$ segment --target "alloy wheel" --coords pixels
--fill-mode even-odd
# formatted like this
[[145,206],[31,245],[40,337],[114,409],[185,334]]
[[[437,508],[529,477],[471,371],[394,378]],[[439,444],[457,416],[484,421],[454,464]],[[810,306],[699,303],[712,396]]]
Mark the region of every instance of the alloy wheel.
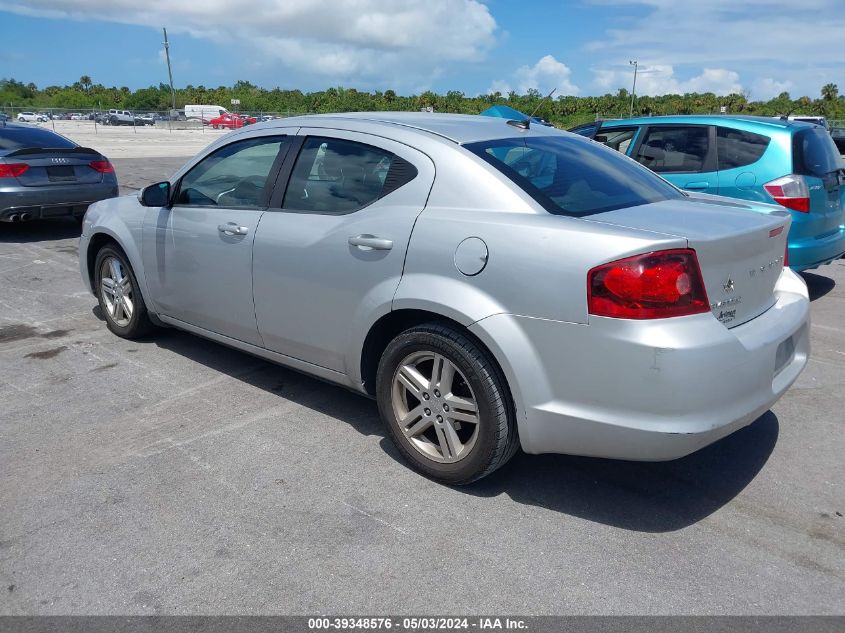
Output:
[[470,453],[478,438],[480,421],[476,399],[469,382],[456,365],[439,353],[428,351],[419,351],[408,355],[399,365],[393,376],[391,397],[394,415],[400,431],[417,451],[429,459],[439,463],[454,463],[464,458]]
[[129,325],[135,308],[135,299],[134,290],[128,272],[119,260],[114,257],[106,257],[102,262],[100,272],[101,281],[100,283],[101,295],[110,319],[118,326],[125,327]]

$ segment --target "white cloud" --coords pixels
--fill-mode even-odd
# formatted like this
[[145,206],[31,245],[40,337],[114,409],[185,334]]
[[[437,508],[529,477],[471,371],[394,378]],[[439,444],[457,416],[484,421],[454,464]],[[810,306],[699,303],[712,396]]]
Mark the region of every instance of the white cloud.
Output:
[[[817,94],[819,87],[828,82],[841,83],[842,67],[845,62],[845,47],[842,43],[845,24],[842,0],[748,0],[708,0],[704,2],[680,2],[676,0],[586,0],[592,4],[607,7],[607,26],[586,48],[595,60],[595,65],[624,62],[636,58],[643,64],[681,69],[695,68],[730,69],[741,72],[751,85],[754,98],[764,98],[766,83],[760,83],[760,91],[752,86],[775,73],[774,83],[789,83],[797,90]],[[702,77],[703,85],[721,86],[731,82],[727,77]],[[630,89],[629,80],[624,86]]]
[[788,92],[794,88],[794,83],[788,80],[784,81],[778,81],[768,77],[766,78],[759,78],[752,83],[751,92],[751,100],[768,100],[777,96],[783,92]]
[[[532,66],[522,66],[513,73],[514,82],[516,86],[515,91],[519,94],[524,94],[531,90],[539,90],[543,95],[556,88],[556,95],[573,95],[578,94],[579,88],[571,82],[571,69],[565,64],[559,61],[552,55],[545,55]],[[493,81],[487,92],[492,94],[498,91],[504,95],[511,91],[511,83],[505,80]]]
[[377,83],[398,80],[404,84],[424,82],[452,63],[481,61],[495,42],[497,26],[487,7],[478,0],[393,0],[389,3],[376,0],[335,0],[329,4],[307,0],[267,0],[255,6],[240,6],[230,0],[106,0],[28,0],[25,4],[14,1],[0,0],[0,10],[29,15],[108,21],[148,26],[157,29],[165,24],[172,33],[181,32],[219,42],[233,42],[252,49],[271,63],[301,72],[314,73],[333,79],[362,80]]
[[[704,68],[700,74],[683,81],[677,78],[673,65],[653,64],[638,66],[636,93],[642,95],[682,94],[696,92],[701,93],[710,92],[720,95],[742,92],[739,73],[721,68]],[[633,83],[633,69],[596,69],[593,84],[606,92],[613,92],[623,87],[630,91]]]
[[487,92],[489,94],[494,94],[498,92],[503,95],[508,95],[512,90],[511,85],[505,81],[501,80],[494,80],[491,85]]

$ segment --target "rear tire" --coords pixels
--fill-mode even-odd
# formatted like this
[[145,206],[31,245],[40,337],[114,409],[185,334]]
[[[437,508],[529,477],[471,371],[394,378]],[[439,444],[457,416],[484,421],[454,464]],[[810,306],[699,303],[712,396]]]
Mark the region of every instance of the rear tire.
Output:
[[376,394],[380,413],[388,435],[413,468],[427,477],[446,484],[457,485],[467,484],[486,476],[505,464],[515,453],[519,445],[512,402],[502,373],[487,351],[462,332],[442,324],[428,323],[402,332],[387,346],[380,360],[376,381]]
[[145,335],[153,328],[135,275],[125,254],[116,245],[106,245],[98,252],[95,262],[95,272],[94,279],[97,298],[108,328],[116,335],[128,339],[134,339]]

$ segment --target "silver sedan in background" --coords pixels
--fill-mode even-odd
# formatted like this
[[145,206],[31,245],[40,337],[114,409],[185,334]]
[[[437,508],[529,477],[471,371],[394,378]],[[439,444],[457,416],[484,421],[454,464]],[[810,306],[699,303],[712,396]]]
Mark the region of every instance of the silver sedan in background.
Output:
[[98,299],[109,328],[120,337],[138,338],[155,325],[174,326],[375,397],[388,434],[413,468],[438,481],[462,485],[502,467],[517,449],[635,460],[666,460],[686,455],[756,420],[787,390],[807,363],[809,302],[805,283],[782,264],[791,217],[781,208],[733,200],[691,198],[630,159],[589,140],[550,128],[483,117],[406,113],[365,113],[291,118],[253,125],[222,137],[166,181],[148,187],[139,194],[97,203],[86,213],[80,245],[81,277]]

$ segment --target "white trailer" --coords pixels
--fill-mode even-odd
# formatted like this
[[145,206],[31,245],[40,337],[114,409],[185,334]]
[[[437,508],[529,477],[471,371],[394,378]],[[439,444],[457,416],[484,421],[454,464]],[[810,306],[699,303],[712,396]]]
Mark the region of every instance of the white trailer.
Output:
[[192,119],[208,121],[221,115],[229,111],[225,108],[217,105],[185,105],[184,112],[186,119]]

